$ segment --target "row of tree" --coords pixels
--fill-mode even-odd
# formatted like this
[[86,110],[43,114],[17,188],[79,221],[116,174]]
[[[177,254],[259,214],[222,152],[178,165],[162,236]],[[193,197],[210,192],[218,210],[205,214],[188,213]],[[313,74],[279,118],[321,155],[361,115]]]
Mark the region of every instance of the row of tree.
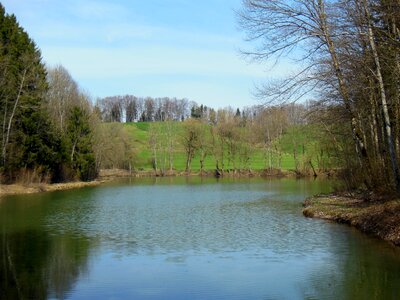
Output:
[[[254,119],[259,117],[259,114],[264,114],[265,105],[256,105],[245,107],[241,111],[239,108],[235,109],[228,107],[216,110],[203,104],[199,105],[198,103],[184,99],[171,98],[167,97],[162,98],[142,97],[138,97],[131,95],[114,96],[96,99],[95,110],[101,120],[108,123],[117,122],[117,123],[144,122],[183,121],[189,118],[200,119],[214,125],[217,124],[219,119],[223,119],[226,114],[234,115],[241,118],[243,122]],[[302,104],[291,103],[280,106],[287,111],[290,124],[302,124],[306,123],[306,115],[309,110],[310,103]]]
[[260,96],[271,101],[295,100],[310,92],[320,99],[319,105],[315,106],[315,118],[324,130],[325,137],[335,145],[336,152],[347,172],[347,182],[350,188],[363,186],[371,190],[380,191],[400,191],[400,172],[399,168],[400,148],[400,2],[396,0],[336,0],[332,1],[320,0],[295,0],[289,1],[243,0],[243,10],[239,13],[241,26],[247,34],[247,39],[256,43],[255,49],[245,52],[254,60],[278,59],[283,56],[301,58],[303,67],[300,72],[273,85],[269,84],[260,89]]
[[[153,170],[161,174],[167,174],[176,169],[175,158],[183,153],[185,157],[185,165],[177,168],[184,168],[187,172],[191,172],[192,162],[196,159],[200,166],[200,172],[215,170],[217,175],[222,175],[227,171],[231,172],[250,171],[255,158],[264,162],[260,167],[272,172],[282,169],[283,156],[292,153],[295,164],[295,171],[299,174],[311,173],[316,174],[316,167],[323,170],[331,168],[337,163],[330,158],[332,149],[319,137],[312,124],[307,125],[306,127],[292,122],[301,116],[294,118],[293,106],[275,107],[258,107],[257,113],[244,121],[243,117],[232,109],[222,109],[218,111],[218,120],[216,124],[211,123],[205,118],[189,118],[180,124],[174,121],[154,122],[149,124],[149,149],[151,153]],[[289,140],[284,142],[287,148],[283,149],[280,140],[284,137]],[[301,110],[302,120],[306,118]],[[304,151],[307,144],[308,150]]]
[[164,97],[165,98],[154,98],[148,97],[144,98],[131,95],[126,95],[124,96],[115,96],[97,99],[95,108],[104,122],[123,122],[146,121],[159,121],[172,120],[179,121],[190,117],[191,108],[196,104],[186,99],[180,99]]

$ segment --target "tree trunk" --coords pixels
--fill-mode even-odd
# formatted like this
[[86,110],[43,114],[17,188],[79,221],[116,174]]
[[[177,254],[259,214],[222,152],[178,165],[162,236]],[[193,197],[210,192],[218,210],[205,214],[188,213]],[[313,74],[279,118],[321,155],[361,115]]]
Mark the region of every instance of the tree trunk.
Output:
[[326,43],[332,61],[332,65],[334,69],[336,78],[337,78],[339,87],[339,91],[344,103],[346,111],[349,113],[351,120],[351,129],[352,135],[361,164],[369,167],[369,160],[367,151],[365,147],[365,141],[363,141],[359,128],[357,126],[357,120],[355,116],[351,107],[351,103],[349,93],[345,82],[343,73],[340,67],[339,59],[338,59],[335,46],[330,34],[326,17],[324,2],[323,0],[318,0],[318,18],[320,22],[321,29],[323,33],[324,42]]
[[365,0],[363,2],[367,20],[368,30],[368,38],[370,45],[376,69],[375,74],[378,83],[384,123],[387,142],[389,150],[390,159],[393,173],[396,191],[400,193],[400,172],[395,150],[395,146],[394,141],[388,108],[385,88],[382,75],[380,61],[378,52],[376,47],[374,34],[372,29],[371,18],[368,5]]
[[187,154],[186,165],[186,169],[184,170],[188,173],[190,173],[191,169],[191,158],[192,160],[191,156],[192,158],[191,150],[189,150]]
[[19,88],[14,106],[8,122],[6,138],[4,142],[2,151],[3,163],[5,166],[6,162],[6,150],[9,140],[12,124],[13,119],[16,111],[17,106],[18,106],[24,84],[26,77],[27,69],[25,69],[23,73],[23,74]]
[[153,147],[153,168],[156,173],[157,173],[157,152],[155,147]]
[[71,165],[73,164],[73,160],[75,152],[75,148],[76,148],[77,141],[75,141],[72,147],[70,159],[71,161]]
[[312,161],[310,158],[309,163],[312,169],[314,178],[316,178],[318,176],[312,163]]

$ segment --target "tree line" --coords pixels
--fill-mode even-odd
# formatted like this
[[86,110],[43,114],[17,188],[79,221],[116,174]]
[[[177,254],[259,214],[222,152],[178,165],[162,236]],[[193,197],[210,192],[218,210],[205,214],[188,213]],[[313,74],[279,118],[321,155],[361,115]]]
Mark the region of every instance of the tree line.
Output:
[[400,148],[400,112],[399,108],[400,82],[400,4],[398,0],[337,0],[333,1],[317,0],[270,1],[264,0],[243,0],[243,8],[239,13],[239,20],[248,40],[254,42],[254,49],[242,51],[255,61],[276,60],[284,56],[301,60],[302,70],[278,82],[261,87],[258,92],[267,101],[275,101],[280,102],[299,99],[310,92],[318,100],[314,108],[314,120],[320,124],[326,138],[334,145],[344,171],[343,173],[349,188],[366,188],[373,191],[400,192],[400,172],[399,168]]
[[[125,95],[123,96],[111,96],[97,99],[94,108],[101,121],[107,123],[153,122],[176,121],[183,121],[189,118],[200,119],[214,125],[218,123],[218,119],[223,119],[226,114],[234,115],[244,120],[252,120],[269,108],[269,106],[261,105],[255,105],[239,108],[228,107],[217,109],[186,99],[181,99],[165,97],[160,98],[144,97],[137,97],[133,95]],[[289,104],[281,105],[287,112],[289,120],[291,124],[303,124],[307,122],[305,116],[310,107],[309,103],[301,104],[291,103]]]
[[[137,156],[135,142],[127,128],[120,123],[142,121],[151,122],[149,148],[151,152],[153,168],[158,172],[165,173],[174,169],[174,154],[180,146],[185,152],[185,170],[190,172],[194,156],[199,157],[202,172],[206,169],[206,158],[213,157],[215,163],[212,167],[219,175],[230,169],[234,171],[248,169],[255,148],[263,148],[265,168],[281,168],[281,151],[275,142],[291,126],[309,123],[310,104],[256,105],[240,109],[228,107],[217,110],[186,99],[139,97],[131,95],[110,97],[99,99],[93,105],[89,96],[82,91],[67,70],[62,66],[48,67],[43,64],[40,51],[30,37],[18,23],[15,16],[6,14],[4,7],[0,6],[0,91],[1,157],[0,166],[1,182],[25,181],[30,182],[57,182],[75,180],[90,180],[95,178],[101,169],[112,168],[134,169]],[[296,171],[306,164],[302,162],[296,163]],[[294,152],[295,160],[299,157],[296,145]],[[182,126],[177,126],[178,122],[182,122]]]
[[217,113],[215,109],[202,104],[200,105],[194,101],[186,99],[181,99],[166,97],[159,98],[145,97],[139,97],[132,95],[126,95],[122,96],[111,96],[103,98],[97,98],[95,108],[103,122],[116,122],[120,123],[139,122],[152,122],[175,121],[183,121],[189,118],[208,118],[212,122],[216,122],[216,115]]
[[[95,108],[106,128],[112,128],[121,123],[142,122],[149,122],[149,142],[147,151],[151,153],[151,166],[157,174],[165,175],[176,171],[176,157],[183,151],[185,156],[185,165],[183,169],[190,174],[193,160],[198,158],[200,165],[200,174],[213,169],[219,177],[226,172],[250,171],[250,164],[257,149],[262,149],[265,168],[270,170],[282,168],[282,151],[277,142],[287,130],[289,126],[303,125],[308,123],[307,115],[310,110],[310,103],[300,104],[292,103],[276,106],[255,105],[242,108],[225,107],[217,110],[195,102],[184,99],[168,98],[142,98],[131,95],[109,97],[97,99]],[[111,154],[102,162],[102,168],[111,168],[118,167],[130,170],[137,168],[136,150],[125,163],[118,163],[114,157],[122,158],[127,152],[119,151],[117,145],[106,151]],[[301,159],[301,153],[297,154],[297,149],[301,142],[297,143],[298,137],[293,135],[293,147],[296,173],[301,174],[309,173],[310,163],[313,158]],[[214,165],[206,167],[205,162],[210,159],[214,160]],[[135,147],[135,143],[131,143],[128,147]]]
[[190,117],[190,109],[198,104],[186,99],[181,99],[165,97],[161,98],[143,97],[138,97],[131,95],[126,95],[124,96],[114,96],[97,99],[95,107],[103,122],[135,122],[140,121],[144,122],[172,120],[177,121],[181,121]]
[[[242,114],[238,109],[228,108],[217,110],[215,122],[211,121],[208,115],[201,117],[187,119],[180,123],[173,121],[155,122],[149,123],[149,150],[151,154],[152,166],[155,172],[162,175],[174,172],[177,168],[175,163],[182,163],[182,159],[175,159],[184,153],[185,166],[179,166],[189,174],[192,170],[192,164],[196,159],[201,173],[213,170],[217,176],[222,176],[226,173],[250,172],[256,155],[258,160],[264,163],[258,166],[270,173],[279,172],[283,167],[283,156],[291,153],[295,164],[294,171],[299,175],[312,174],[316,175],[316,169],[324,171],[335,166],[335,161],[331,159],[331,148],[314,131],[315,124],[307,116],[311,111],[304,105],[294,104],[279,106],[254,106],[244,109]],[[285,136],[289,141],[284,143],[290,147],[283,150],[280,141]],[[309,149],[305,150],[306,143]],[[311,149],[315,145],[315,149]]]

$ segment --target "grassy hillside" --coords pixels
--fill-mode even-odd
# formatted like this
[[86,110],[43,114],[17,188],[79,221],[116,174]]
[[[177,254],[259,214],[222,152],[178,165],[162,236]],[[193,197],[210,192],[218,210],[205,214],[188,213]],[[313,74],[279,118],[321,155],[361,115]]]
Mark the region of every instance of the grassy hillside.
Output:
[[[290,127],[279,140],[274,141],[270,152],[266,151],[261,145],[252,146],[252,152],[250,156],[250,167],[254,170],[262,170],[267,168],[272,161],[272,167],[278,168],[279,154],[280,153],[282,170],[292,170],[296,169],[296,165],[294,157],[296,155],[298,161],[297,165],[298,169],[308,168],[310,159],[316,169],[321,161],[318,157],[321,153],[319,144],[315,140],[315,133],[317,129],[310,126],[297,126],[295,127]],[[129,123],[123,124],[132,138],[136,153],[135,168],[141,170],[152,170],[152,151],[150,145],[151,127],[157,123],[141,122],[136,123]],[[180,142],[183,130],[183,124],[178,122],[174,124],[173,133],[174,139],[176,140],[173,152],[173,165],[175,170],[181,171],[185,170],[186,156],[183,146]],[[210,154],[206,157],[205,164],[205,170],[215,170],[215,161],[213,156]],[[196,171],[200,170],[200,161],[199,156],[197,153],[192,163],[192,171]],[[233,169],[233,163],[225,159],[225,169]],[[235,165],[239,165],[238,158]]]

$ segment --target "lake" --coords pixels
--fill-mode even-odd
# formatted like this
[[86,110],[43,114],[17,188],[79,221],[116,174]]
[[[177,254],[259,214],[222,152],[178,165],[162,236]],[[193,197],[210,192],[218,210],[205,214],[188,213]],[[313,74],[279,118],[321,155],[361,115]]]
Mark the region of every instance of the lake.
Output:
[[400,251],[387,243],[367,236],[348,226],[302,217],[302,202],[307,196],[332,190],[331,183],[321,180],[265,179],[221,179],[193,177],[149,178],[120,180],[95,187],[48,193],[0,198],[0,299],[400,299]]

